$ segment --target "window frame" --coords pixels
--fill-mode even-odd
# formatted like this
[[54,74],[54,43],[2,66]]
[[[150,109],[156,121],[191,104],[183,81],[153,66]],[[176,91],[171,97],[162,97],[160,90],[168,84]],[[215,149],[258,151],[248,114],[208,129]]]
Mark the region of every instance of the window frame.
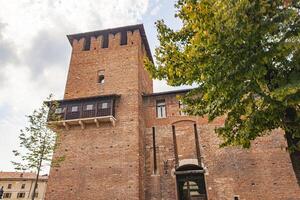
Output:
[[7,189],[12,189],[12,184],[8,184]]
[[[84,111],[91,111],[95,110],[95,104],[93,103],[88,104],[84,105]],[[91,107],[90,108],[90,106],[91,106]]]
[[[79,112],[79,106],[77,105],[72,105],[71,108],[71,113]],[[77,108],[76,111],[73,111],[73,108]]]
[[12,194],[11,192],[4,192],[3,195],[3,199],[7,199],[11,198]]
[[[26,193],[24,192],[18,192],[17,194],[17,198],[25,198]],[[24,196],[23,197],[23,195],[24,195]]]
[[167,111],[166,100],[164,99],[157,99],[156,102],[156,118],[160,119],[167,118]]

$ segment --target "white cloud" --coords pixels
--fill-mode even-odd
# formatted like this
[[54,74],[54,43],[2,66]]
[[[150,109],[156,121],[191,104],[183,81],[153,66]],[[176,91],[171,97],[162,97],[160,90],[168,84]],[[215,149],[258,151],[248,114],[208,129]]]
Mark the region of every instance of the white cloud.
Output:
[[38,108],[43,100],[47,97],[49,93],[55,93],[57,98],[61,98],[63,93],[70,54],[70,47],[65,35],[72,33],[82,32],[139,23],[149,7],[149,0],[87,0],[83,1],[73,0],[10,0],[9,2],[5,0],[0,0],[0,5],[1,9],[0,16],[0,58],[4,57],[0,63],[0,138],[0,147],[1,163],[0,170],[11,170],[13,169],[9,162],[13,157],[11,151],[18,146],[17,139],[20,129],[24,127],[26,122],[25,114],[31,114],[34,108]]
[[156,4],[154,8],[152,8],[151,12],[150,10],[150,15],[154,16],[157,15],[160,10],[162,5],[160,4]]

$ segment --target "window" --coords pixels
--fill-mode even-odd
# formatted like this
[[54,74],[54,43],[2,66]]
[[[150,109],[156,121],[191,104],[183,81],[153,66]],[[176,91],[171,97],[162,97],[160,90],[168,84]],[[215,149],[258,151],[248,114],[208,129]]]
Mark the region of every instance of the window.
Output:
[[25,188],[25,184],[22,184],[21,189],[24,189]]
[[188,114],[184,112],[183,109],[187,108],[185,107],[187,106],[183,104],[182,101],[179,101],[179,113],[181,116],[185,116]]
[[87,105],[86,106],[86,110],[93,110],[94,109],[94,105],[93,104],[89,104]]
[[156,112],[157,118],[165,118],[166,116],[166,107],[165,100],[157,100],[156,103]]
[[13,194],[9,193],[4,193],[3,196],[3,198],[11,198],[11,195]]
[[25,192],[20,192],[17,194],[17,198],[25,198]]
[[234,196],[234,200],[239,200],[239,196]]
[[38,198],[38,193],[35,193],[35,198]]
[[60,114],[64,112],[64,108],[58,107],[60,108],[56,108],[55,110],[55,114]]
[[71,112],[78,112],[78,106],[72,106],[71,108]]
[[107,102],[103,102],[101,105],[101,109],[107,109],[108,107],[108,103]]
[[12,184],[8,184],[8,187],[6,188],[11,189],[12,188]]
[[105,77],[104,76],[104,70],[100,70],[98,73],[98,83],[103,84],[104,84]]

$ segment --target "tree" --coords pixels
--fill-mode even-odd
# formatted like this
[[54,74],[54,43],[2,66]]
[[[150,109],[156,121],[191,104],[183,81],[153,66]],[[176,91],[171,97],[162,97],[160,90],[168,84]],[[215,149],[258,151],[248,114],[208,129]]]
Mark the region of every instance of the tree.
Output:
[[[56,135],[48,126],[47,122],[49,109],[45,102],[38,110],[34,110],[32,115],[27,116],[29,122],[29,126],[19,132],[21,132],[19,136],[21,150],[14,150],[13,152],[15,156],[20,157],[21,162],[17,162],[11,161],[15,166],[15,170],[33,170],[37,172],[35,181],[33,191],[31,195],[31,199],[34,200],[37,186],[37,183],[39,179],[39,175],[43,167],[50,164],[54,150],[57,146],[56,139],[57,139]],[[58,162],[62,161],[64,157],[59,157],[56,161],[52,161],[52,164],[58,164]],[[56,106],[56,102],[52,103],[53,107]],[[52,94],[48,98],[50,101]],[[52,118],[56,116],[51,116]]]
[[220,116],[225,116],[224,126],[216,129],[217,134],[225,140],[221,146],[232,145],[240,145],[246,148],[250,147],[251,141],[260,136],[266,135],[273,129],[280,128],[295,138],[300,138],[300,4],[298,0],[291,1],[275,0],[271,1],[266,0],[178,0],[176,5],[177,11],[176,15],[182,22],[182,27],[178,30],[172,30],[162,21],[156,22],[160,46],[155,50],[156,66],[148,60],[145,65],[154,78],[166,79],[169,85],[175,86],[186,85],[197,85],[197,88],[188,93],[182,100],[187,106],[186,111],[190,114],[203,116],[207,115],[210,121]]

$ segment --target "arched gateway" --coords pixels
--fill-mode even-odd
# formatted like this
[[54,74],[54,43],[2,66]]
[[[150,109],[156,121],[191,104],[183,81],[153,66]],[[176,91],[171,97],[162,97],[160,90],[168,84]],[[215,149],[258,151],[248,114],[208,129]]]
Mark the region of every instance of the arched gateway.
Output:
[[185,165],[181,166],[175,171],[177,184],[178,198],[178,200],[207,200],[207,196],[205,183],[204,172],[203,168],[197,165],[189,164],[190,165]]

